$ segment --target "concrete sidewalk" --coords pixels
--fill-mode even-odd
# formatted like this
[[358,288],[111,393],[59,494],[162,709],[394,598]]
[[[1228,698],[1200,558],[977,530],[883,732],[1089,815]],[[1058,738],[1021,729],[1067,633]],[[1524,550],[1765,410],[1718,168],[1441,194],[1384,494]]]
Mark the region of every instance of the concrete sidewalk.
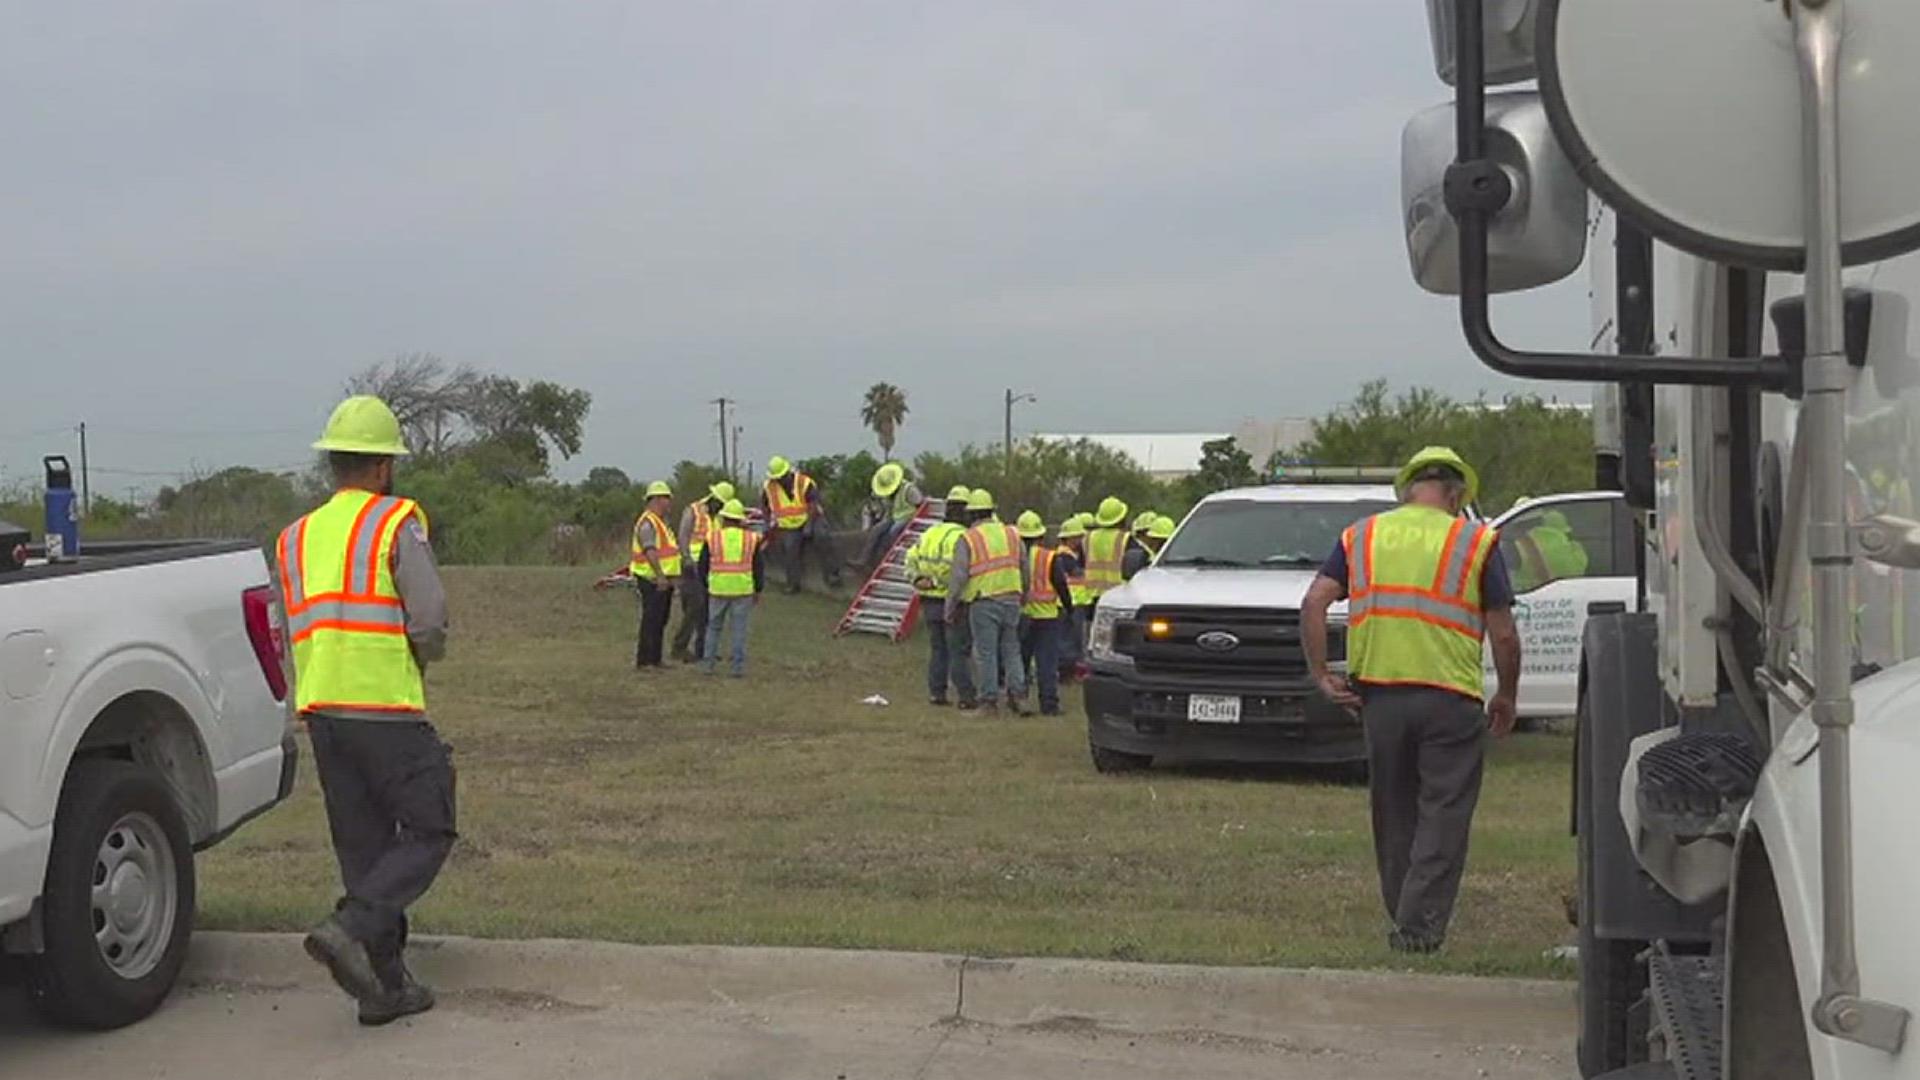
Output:
[[282,1080],[333,1077],[621,1077],[862,1080],[866,1078],[1302,1078],[1564,1077],[1571,1074],[1572,990],[1561,984],[1416,976],[1143,965],[1059,960],[986,960],[926,954],[422,939],[414,949],[417,971],[442,991],[441,1009],[409,1022],[370,1032],[355,1025],[351,1008],[289,936],[198,934],[182,992],[153,1020],[108,1036],[48,1031],[28,1018],[17,994],[0,997],[0,1047],[9,1072],[81,1080],[244,1073]]

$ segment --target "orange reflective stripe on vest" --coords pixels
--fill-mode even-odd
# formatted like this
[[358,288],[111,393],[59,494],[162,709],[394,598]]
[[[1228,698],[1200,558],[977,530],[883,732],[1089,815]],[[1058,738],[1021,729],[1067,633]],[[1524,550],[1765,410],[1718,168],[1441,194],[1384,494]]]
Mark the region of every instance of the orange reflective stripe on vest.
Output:
[[418,712],[425,710],[422,676],[406,636],[406,613],[392,573],[393,550],[400,527],[418,515],[418,506],[410,500],[350,489],[336,493],[328,503],[282,530],[276,545],[279,578],[296,673],[296,711],[336,710]]
[[989,520],[977,524],[968,530],[965,537],[969,550],[967,601],[982,597],[1017,596],[1021,593],[1020,573],[1024,548],[1015,527],[996,521]]
[[1433,508],[1409,506],[1370,517],[1346,530],[1341,538],[1348,564],[1349,669],[1355,678],[1367,682],[1434,685],[1478,698],[1481,692],[1481,645],[1485,630],[1480,591],[1481,575],[1498,539],[1491,527],[1451,517]]
[[1051,619],[1059,617],[1061,610],[1060,597],[1052,582],[1052,572],[1059,550],[1036,543],[1030,550],[1028,559],[1029,581],[1022,612],[1030,618],[1039,619]]
[[792,491],[790,495],[777,480],[767,480],[765,487],[765,493],[776,527],[783,529],[798,529],[805,526],[810,516],[808,497],[814,486],[813,478],[802,472],[795,471]]
[[649,524],[653,526],[656,541],[652,549],[660,567],[660,573],[667,577],[679,577],[682,571],[682,559],[677,536],[660,515],[648,509],[642,514],[633,531],[632,548],[629,570],[634,577],[651,580],[655,576],[652,563],[648,561],[640,536],[642,526]]

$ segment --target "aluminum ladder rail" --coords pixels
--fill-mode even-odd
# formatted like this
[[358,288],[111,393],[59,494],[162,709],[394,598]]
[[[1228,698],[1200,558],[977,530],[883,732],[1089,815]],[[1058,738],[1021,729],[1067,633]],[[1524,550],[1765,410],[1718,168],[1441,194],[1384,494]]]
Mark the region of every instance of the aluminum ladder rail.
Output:
[[836,636],[857,632],[881,634],[896,642],[903,640],[913,632],[919,615],[920,596],[913,584],[907,557],[927,530],[939,520],[935,511],[944,504],[930,500],[923,503],[887,551],[882,560],[853,599],[835,631]]

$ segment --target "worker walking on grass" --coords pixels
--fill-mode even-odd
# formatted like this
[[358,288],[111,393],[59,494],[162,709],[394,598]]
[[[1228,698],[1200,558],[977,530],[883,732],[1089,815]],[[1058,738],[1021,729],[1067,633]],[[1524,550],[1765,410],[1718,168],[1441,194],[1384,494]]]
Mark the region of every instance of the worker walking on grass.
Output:
[[973,710],[978,706],[972,667],[972,640],[967,606],[963,603],[951,609],[956,617],[949,618],[947,602],[955,550],[966,534],[967,502],[972,494],[967,487],[955,485],[946,495],[944,520],[929,527],[919,539],[909,557],[910,572],[924,608],[931,613],[926,620],[929,642],[927,680],[930,705],[941,706],[949,705],[948,686],[951,681],[961,711]]
[[1085,542],[1087,587],[1093,601],[1125,582],[1124,565],[1131,538],[1126,522],[1128,508],[1126,503],[1115,497],[1109,497],[1103,500],[1096,515],[1096,527],[1090,531]]
[[653,481],[646,490],[646,508],[636,521],[632,533],[629,570],[640,597],[640,620],[635,664],[637,669],[663,666],[664,641],[675,585],[682,576],[683,558],[677,534],[666,524],[672,501],[671,487],[663,481]]
[[[1348,527],[1309,589],[1302,610],[1303,639],[1311,672],[1329,700],[1359,710],[1368,748],[1373,831],[1382,896],[1393,925],[1388,944],[1398,951],[1430,952],[1442,947],[1466,861],[1470,828],[1481,785],[1487,732],[1504,737],[1514,725],[1521,650],[1511,613],[1513,592],[1493,528],[1460,516],[1478,492],[1475,470],[1448,447],[1429,447],[1414,455],[1399,473],[1396,486],[1403,505]],[[1347,676],[1335,675],[1328,666],[1326,616],[1330,603],[1348,599]],[[1490,639],[1499,688],[1482,711],[1482,641]]]
[[788,594],[801,592],[805,555],[810,549],[820,564],[824,587],[832,591],[840,587],[840,569],[833,556],[830,529],[817,484],[812,477],[797,469],[785,457],[775,456],[768,461],[768,478],[762,490],[762,507],[770,528],[766,540],[777,547],[785,563]]
[[716,673],[723,633],[730,633],[730,674],[737,678],[745,675],[749,619],[764,587],[764,563],[760,537],[746,528],[746,508],[736,499],[729,499],[719,512],[718,520],[702,550],[697,570],[710,597],[710,615],[704,652],[706,673]]
[[877,469],[869,483],[873,498],[869,505],[867,526],[870,530],[863,564],[868,574],[877,569],[896,540],[919,511],[924,499],[921,490],[907,478],[904,468],[899,463],[887,462]]
[[1056,559],[1065,573],[1071,603],[1066,622],[1061,628],[1062,664],[1063,677],[1073,678],[1085,655],[1087,630],[1094,601],[1086,579],[1084,545],[1087,534],[1085,515],[1075,513],[1058,530],[1058,545]]
[[724,480],[711,484],[707,498],[690,502],[680,518],[677,537],[683,556],[683,569],[678,586],[681,602],[681,618],[674,631],[671,651],[675,659],[684,664],[706,657],[706,633],[709,617],[708,597],[703,580],[697,569],[708,538],[715,525],[715,516],[726,503],[735,497],[734,485]]
[[406,910],[432,886],[456,839],[453,767],[450,752],[427,719],[424,667],[444,656],[448,627],[447,599],[429,546],[425,514],[414,501],[393,496],[395,458],[408,454],[395,414],[379,398],[357,395],[337,406],[315,448],[324,452],[337,490],[327,503],[288,526],[278,537],[276,586],[292,651],[297,712],[308,729],[344,893],[333,914],[306,935],[304,947],[359,1004],[359,1021],[372,1027],[433,1008],[435,995],[412,977],[405,964]]
[[1002,698],[1015,715],[1026,715],[1022,700],[1025,692],[1019,640],[1021,609],[1028,587],[1026,562],[1017,529],[998,520],[992,495],[985,489],[973,489],[967,503],[969,526],[961,544],[956,544],[945,610],[950,624],[961,602],[968,603],[980,707],[985,712],[997,715]]
[[1022,669],[1037,686],[1040,713],[1044,716],[1061,716],[1059,693],[1062,640],[1071,621],[1072,603],[1068,572],[1073,560],[1072,553],[1045,543],[1046,527],[1038,512],[1025,511],[1017,520],[1017,530],[1024,546],[1028,582],[1022,609],[1021,632]]

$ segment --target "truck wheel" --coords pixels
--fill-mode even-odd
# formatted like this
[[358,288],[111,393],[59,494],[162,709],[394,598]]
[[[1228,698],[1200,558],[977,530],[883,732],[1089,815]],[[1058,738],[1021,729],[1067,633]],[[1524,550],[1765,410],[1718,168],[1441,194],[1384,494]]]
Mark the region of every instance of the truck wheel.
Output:
[[153,771],[123,761],[78,761],[68,773],[55,822],[43,904],[45,951],[29,962],[29,995],[39,1010],[55,1023],[102,1030],[124,1026],[152,1014],[171,989],[185,960],[195,905],[194,858],[183,817],[167,787]]
[[[1582,1077],[1596,1077],[1644,1059],[1644,1047],[1635,1052],[1633,1011],[1646,987],[1638,955],[1647,946],[1642,942],[1602,938],[1597,935],[1593,915],[1597,909],[1593,876],[1594,798],[1591,753],[1579,753],[1575,767],[1578,885],[1578,983],[1579,1029],[1576,1055]],[[1584,685],[1579,700],[1579,722],[1584,726],[1592,721]]]
[[1151,766],[1152,756],[1109,749],[1089,742],[1089,748],[1092,761],[1097,772],[1103,774],[1112,774],[1143,771]]

